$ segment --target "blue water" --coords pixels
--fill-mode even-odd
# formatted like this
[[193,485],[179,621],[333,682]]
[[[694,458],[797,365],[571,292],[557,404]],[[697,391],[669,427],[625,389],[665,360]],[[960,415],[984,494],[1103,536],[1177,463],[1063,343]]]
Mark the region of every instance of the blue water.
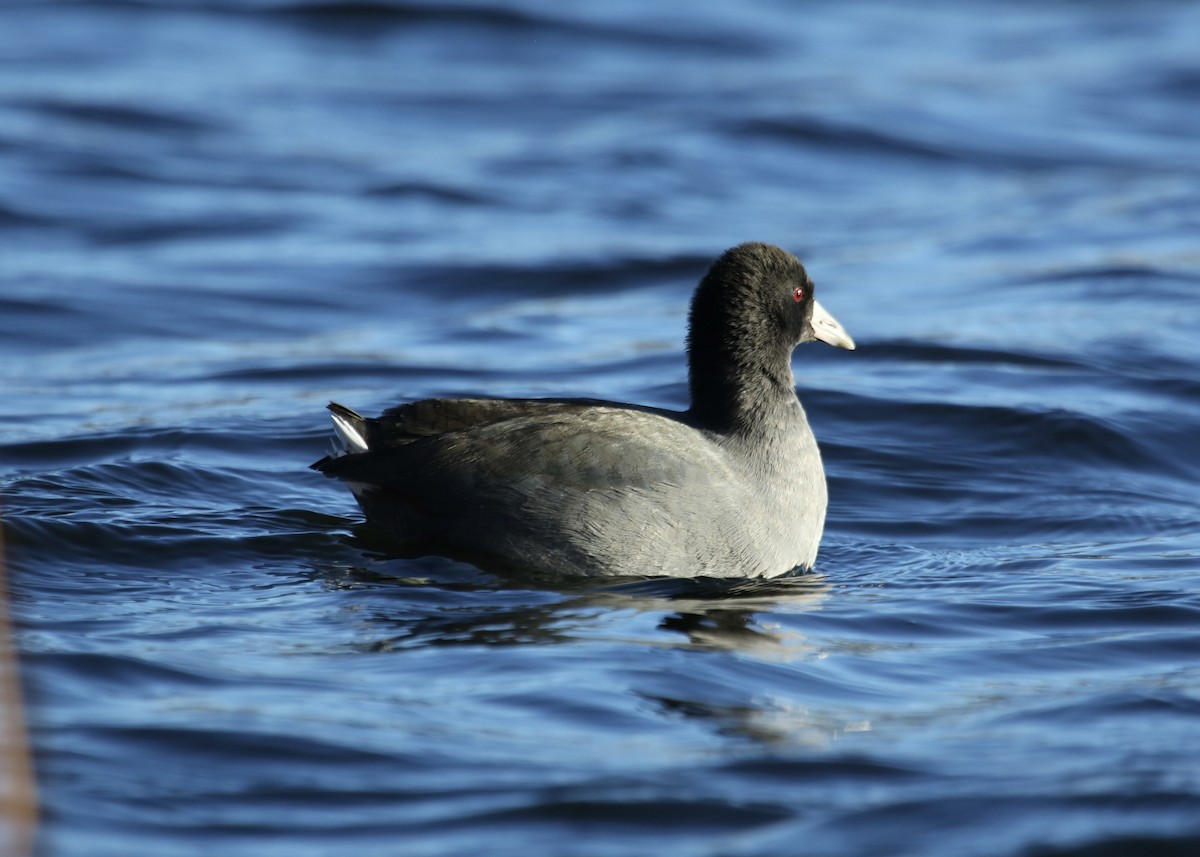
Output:
[[[39,787],[42,857],[221,855],[945,855],[1194,855],[1200,851],[1200,5],[1180,2],[782,2],[601,3],[248,0],[9,2],[0,4],[0,509]],[[689,292],[713,256],[744,239],[775,242],[797,253],[860,349],[799,348],[795,372],[829,470],[832,507],[816,574],[724,592],[700,581],[535,584],[435,558],[398,559],[337,484],[305,468],[327,450],[329,398],[369,412],[409,398],[451,394],[596,396],[670,407],[686,405],[682,339]]]

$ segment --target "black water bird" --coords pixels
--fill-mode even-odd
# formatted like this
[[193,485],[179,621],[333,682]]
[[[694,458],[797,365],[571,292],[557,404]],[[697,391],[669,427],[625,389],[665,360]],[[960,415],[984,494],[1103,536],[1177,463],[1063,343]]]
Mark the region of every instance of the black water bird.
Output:
[[348,485],[367,518],[411,550],[551,574],[773,577],[813,566],[824,525],[828,493],[819,449],[796,393],[790,358],[796,345],[817,340],[851,350],[856,345],[838,322],[815,300],[813,283],[799,261],[785,250],[759,242],[732,247],[715,261],[698,286],[691,305],[687,346],[691,408],[681,412],[589,399],[430,399],[404,404],[369,419],[335,402],[329,405],[340,449],[311,467]]

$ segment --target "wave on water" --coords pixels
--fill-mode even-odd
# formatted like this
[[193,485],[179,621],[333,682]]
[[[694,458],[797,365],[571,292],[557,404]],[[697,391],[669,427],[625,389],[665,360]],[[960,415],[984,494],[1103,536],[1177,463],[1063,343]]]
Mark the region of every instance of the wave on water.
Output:
[[572,37],[616,46],[625,45],[680,47],[724,54],[749,54],[764,47],[765,39],[746,32],[714,32],[677,18],[664,18],[659,27],[634,26],[621,23],[619,17],[568,7],[537,7],[535,3],[521,8],[477,2],[428,3],[409,0],[195,0],[183,0],[166,4],[150,0],[51,0],[65,5],[164,14],[197,13],[236,16],[291,23],[332,35],[374,35],[392,28],[445,25],[475,29],[486,35],[522,33]]

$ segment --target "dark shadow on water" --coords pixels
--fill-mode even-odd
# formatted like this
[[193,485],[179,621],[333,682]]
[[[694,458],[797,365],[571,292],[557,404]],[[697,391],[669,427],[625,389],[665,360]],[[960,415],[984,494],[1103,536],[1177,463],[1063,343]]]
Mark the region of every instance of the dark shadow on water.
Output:
[[315,569],[317,577],[331,587],[364,593],[370,604],[362,612],[374,630],[385,629],[361,647],[372,652],[428,646],[558,644],[594,637],[612,611],[659,614],[655,631],[688,648],[752,652],[775,659],[797,649],[795,634],[784,635],[758,620],[759,613],[795,613],[817,609],[831,590],[823,575],[808,573],[769,580],[635,576],[616,578],[550,576],[506,568],[486,570],[463,561],[430,555],[416,556],[397,553],[395,545],[368,523],[355,526],[349,544],[360,551],[361,562]]

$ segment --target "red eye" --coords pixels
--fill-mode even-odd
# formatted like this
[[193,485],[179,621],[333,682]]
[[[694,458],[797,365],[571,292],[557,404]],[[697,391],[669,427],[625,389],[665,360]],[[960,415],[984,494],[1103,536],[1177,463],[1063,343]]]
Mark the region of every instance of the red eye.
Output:
[[793,297],[795,302],[801,302],[804,298],[805,294],[803,288],[799,287],[796,287],[793,292]]

